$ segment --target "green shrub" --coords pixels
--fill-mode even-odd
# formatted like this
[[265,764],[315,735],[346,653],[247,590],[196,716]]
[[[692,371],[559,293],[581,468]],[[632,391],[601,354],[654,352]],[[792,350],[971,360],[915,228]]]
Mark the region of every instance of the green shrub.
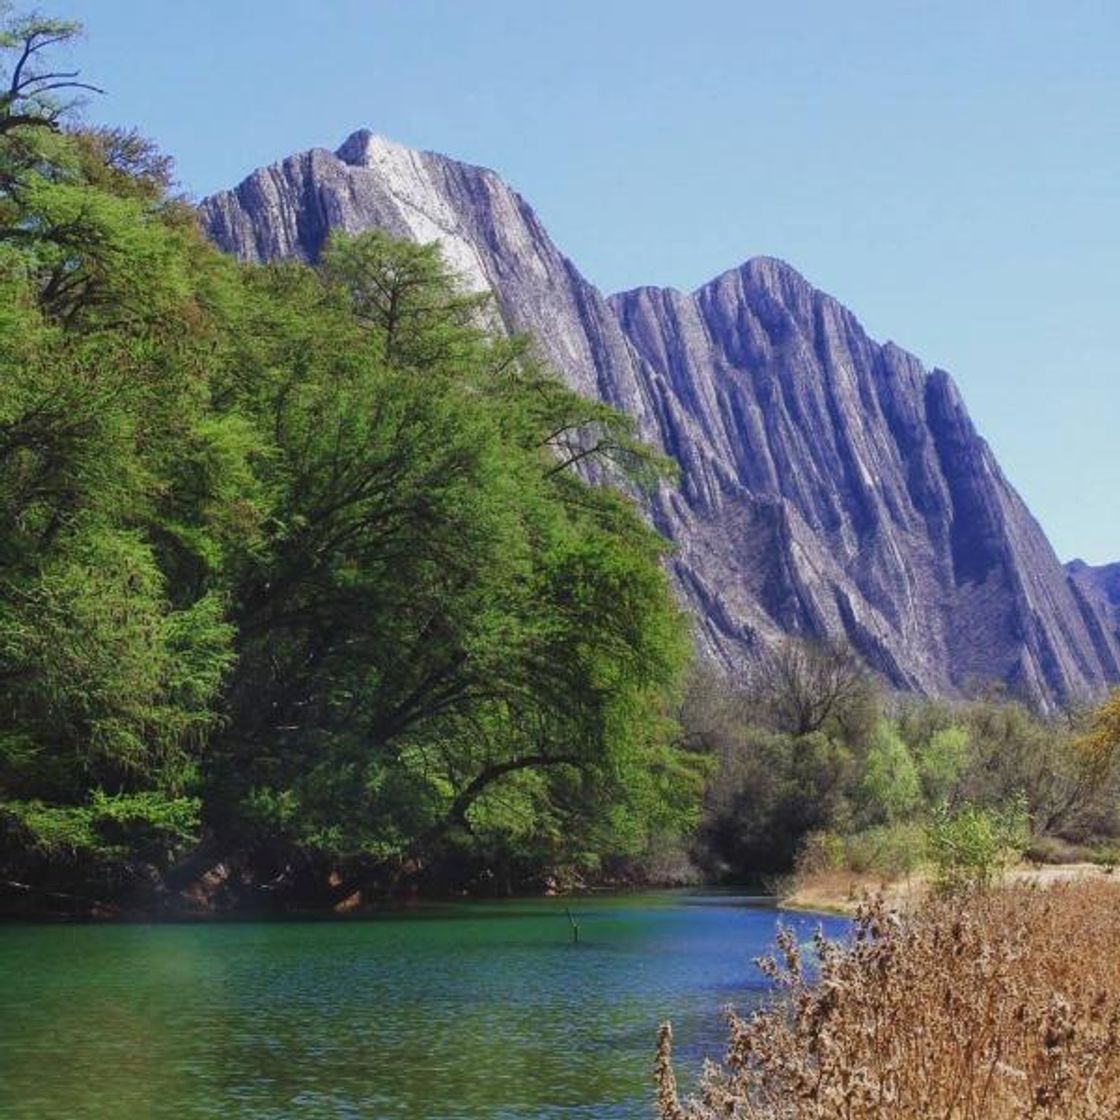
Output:
[[1113,874],[1120,862],[1120,847],[1110,845],[1098,849],[1089,855],[1089,861],[1100,867],[1106,874]]
[[1029,816],[1021,797],[1001,808],[987,808],[971,804],[953,813],[944,805],[935,812],[927,830],[928,849],[934,866],[934,885],[941,892],[954,892],[987,888],[1008,865],[1023,852],[1029,842]]
[[845,838],[834,832],[821,830],[810,833],[805,837],[796,859],[796,870],[802,874],[809,874],[843,869],[846,861],[846,851]]
[[864,762],[864,772],[860,787],[860,794],[866,818],[883,823],[895,821],[913,811],[920,801],[921,789],[917,770],[908,748],[893,725],[882,720],[877,726]]
[[1083,845],[1072,843],[1060,837],[1045,835],[1032,838],[1023,855],[1030,863],[1038,865],[1056,865],[1082,862],[1092,858],[1093,852]]
[[926,840],[924,828],[918,823],[900,823],[887,826],[876,826],[848,835],[825,831],[810,833],[801,849],[797,862],[797,871],[802,874],[837,871],[877,875],[890,879],[902,877],[918,869],[926,858]]
[[848,865],[851,869],[881,875],[886,878],[897,878],[910,874],[919,868],[926,858],[926,839],[923,825],[916,823],[897,823],[892,825],[870,828],[847,839]]

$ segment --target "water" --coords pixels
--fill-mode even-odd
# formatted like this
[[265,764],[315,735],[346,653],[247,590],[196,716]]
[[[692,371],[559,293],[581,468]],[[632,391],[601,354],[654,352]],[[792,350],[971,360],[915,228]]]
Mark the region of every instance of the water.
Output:
[[[33,1120],[243,1118],[247,1120],[589,1120],[627,1120],[650,1117],[650,1070],[658,1020],[672,1017],[679,1062],[686,1073],[723,1049],[722,1008],[731,1003],[743,1009],[762,997],[765,984],[751,961],[771,947],[778,914],[764,904],[735,896],[661,893],[570,902],[550,900],[449,905],[364,921],[148,925],[0,926],[0,1117]],[[828,933],[843,933],[839,920],[785,916],[807,939],[822,920]],[[573,945],[564,905],[571,905],[580,923],[580,942]]]

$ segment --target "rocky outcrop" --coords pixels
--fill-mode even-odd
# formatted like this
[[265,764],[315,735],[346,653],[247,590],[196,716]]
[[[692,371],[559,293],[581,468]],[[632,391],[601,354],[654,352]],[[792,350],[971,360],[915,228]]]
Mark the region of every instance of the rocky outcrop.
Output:
[[635,416],[642,435],[681,462],[681,484],[651,498],[648,514],[677,547],[670,561],[677,585],[697,620],[697,643],[709,656],[737,666],[783,634],[844,636],[896,687],[946,695],[995,680],[1044,703],[1097,692],[1120,678],[1116,608],[1087,578],[1064,571],[1049,543],[975,430],[952,379],[892,344],[880,345],[867,336],[852,313],[779,260],[756,258],[689,294],[649,287],[604,298],[556,248],[526,202],[493,173],[358,132],[335,153],[315,149],[256,172],[236,189],[203,201],[202,220],[215,243],[249,261],[295,256],[313,261],[330,229],[382,228],[398,236],[440,241],[451,264],[472,290],[492,289],[505,327],[533,334],[543,355],[575,390],[606,400]]
[[1092,566],[1079,559],[1075,559],[1065,566],[1070,579],[1099,599],[1102,605],[1107,605],[1114,608],[1120,608],[1120,563],[1098,566]]
[[1118,663],[1114,653],[1120,642],[1120,563],[1093,567],[1080,560],[1075,560],[1065,565],[1071,588],[1089,622],[1090,630],[1102,661],[1115,667]]

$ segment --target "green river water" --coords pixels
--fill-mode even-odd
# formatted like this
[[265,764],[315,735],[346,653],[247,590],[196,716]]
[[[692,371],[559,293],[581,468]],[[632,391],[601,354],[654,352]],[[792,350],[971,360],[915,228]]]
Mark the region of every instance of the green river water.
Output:
[[[0,1117],[33,1120],[176,1118],[427,1120],[627,1120],[651,1116],[650,1070],[657,1022],[671,1016],[684,1080],[705,1055],[721,1054],[723,1006],[748,1007],[766,990],[752,959],[770,949],[779,915],[761,901],[730,895],[669,892],[608,898],[448,904],[369,920],[135,925],[0,925]],[[807,938],[820,922],[834,935],[846,928],[839,920],[783,916]],[[573,943],[565,906],[571,906],[580,924],[580,943]]]

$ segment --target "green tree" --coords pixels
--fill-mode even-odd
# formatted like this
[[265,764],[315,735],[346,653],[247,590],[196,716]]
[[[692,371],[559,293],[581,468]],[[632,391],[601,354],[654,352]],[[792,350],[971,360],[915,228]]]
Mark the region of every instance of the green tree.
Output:
[[[278,496],[267,558],[248,573],[238,601],[239,663],[230,692],[230,724],[221,741],[215,786],[249,808],[244,818],[267,863],[286,868],[294,845],[319,877],[342,857],[352,871],[343,883],[418,864],[454,832],[470,832],[477,817],[495,828],[493,787],[530,804],[524,816],[536,820],[601,802],[603,789],[615,792],[615,816],[658,766],[673,771],[663,701],[683,657],[682,628],[658,563],[663,547],[623,498],[557,473],[537,418],[539,386],[519,387],[505,348],[462,319],[453,285],[436,254],[367,234],[353,247],[336,238],[327,255],[325,283],[298,265],[263,269],[250,280],[265,319],[243,331],[259,349],[236,362],[240,403],[275,440],[266,461],[266,487]],[[358,275],[339,283],[342,269],[370,268],[377,277],[409,275],[409,293],[437,312],[399,315],[387,359],[383,324],[366,309],[353,318],[348,305],[365,286]],[[580,792],[594,782],[601,788],[598,801]],[[566,392],[553,382],[547,388],[555,401]],[[298,380],[288,362],[298,354]]]
[[971,746],[967,729],[960,726],[947,726],[934,731],[919,755],[918,766],[924,795],[927,803],[935,805],[950,799],[963,771],[969,762]]
[[205,244],[184,206],[168,196],[169,164],[148,142],[125,130],[64,130],[62,106],[49,99],[76,80],[41,63],[43,49],[73,37],[76,26],[40,19],[11,23],[0,44],[8,58],[9,98],[0,104],[0,522],[0,876],[86,892],[175,889],[218,861],[236,869],[237,890],[281,904],[330,903],[356,886],[387,888],[404,875],[480,876],[500,867],[520,881],[566,862],[589,869],[693,823],[704,761],[678,748],[671,712],[688,636],[661,567],[666,544],[642,522],[627,494],[662,477],[668,465],[641,447],[624,417],[568,391],[532,358],[530,343],[491,332],[484,299],[461,291],[434,246],[403,245],[377,233],[331,240],[318,270],[299,264],[241,268]]
[[881,721],[876,729],[872,742],[863,761],[860,790],[863,812],[869,823],[890,823],[905,817],[917,808],[921,797],[921,787],[917,769],[906,745],[893,725],[886,721]]
[[945,892],[985,889],[991,886],[1002,871],[1023,853],[1030,836],[1029,818],[1024,800],[1018,799],[998,808],[986,808],[970,804],[952,813],[945,805],[935,812],[927,832],[928,848],[935,867],[935,886]]

